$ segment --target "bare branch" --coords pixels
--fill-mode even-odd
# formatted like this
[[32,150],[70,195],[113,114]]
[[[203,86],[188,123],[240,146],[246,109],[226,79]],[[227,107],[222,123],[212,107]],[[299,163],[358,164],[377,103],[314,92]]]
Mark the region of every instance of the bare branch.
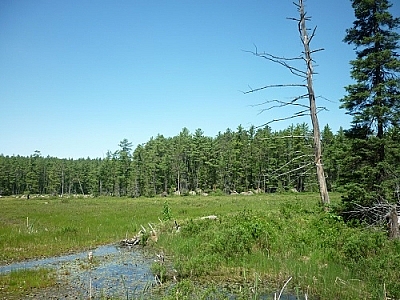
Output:
[[282,103],[279,105],[274,105],[270,107],[263,109],[260,110],[258,114],[258,115],[266,111],[268,111],[275,108],[279,108],[284,107],[290,105],[302,107],[307,109],[308,110],[309,110],[309,106],[303,104],[297,103],[292,103],[284,102],[276,100],[273,101],[275,102]]
[[316,52],[322,51],[326,50],[324,48],[320,48],[318,49],[317,49],[310,51],[310,54],[312,54]]
[[[305,59],[301,56],[293,57],[292,58],[282,57],[276,56],[266,52],[263,52],[259,53],[256,45],[254,45],[256,51],[242,50],[242,51],[253,54],[253,55],[257,56],[261,56],[261,57],[265,56],[270,57],[273,59],[280,60],[288,61],[297,60],[303,60]],[[301,71],[303,72],[302,69]]]
[[333,101],[325,97],[321,96],[317,96],[316,98],[319,98],[332,103],[338,103],[335,101]]
[[309,166],[314,166],[314,162],[312,162],[307,164],[306,164],[294,169],[292,169],[286,172],[276,175],[275,174],[275,178],[276,176],[277,178],[294,172],[305,168]]
[[329,110],[325,107],[316,107],[316,114],[320,113],[322,111],[327,111]]
[[244,50],[242,51],[247,52],[259,57],[266,59],[270,61],[281,65],[287,68],[293,74],[300,77],[305,78],[306,78],[306,72],[302,70],[288,64],[287,61],[300,60],[305,60],[302,56],[290,58],[280,57],[273,55],[272,54],[263,52],[264,53],[258,53],[258,49],[255,45],[255,52],[253,51]]
[[275,99],[273,100],[268,100],[264,102],[253,106],[259,106],[268,104],[273,103],[279,103],[276,105],[272,105],[267,108],[263,109],[260,110],[259,114],[260,114],[266,111],[270,110],[274,108],[279,108],[291,105],[293,106],[297,106],[309,109],[309,106],[304,104],[298,103],[297,102],[298,100],[303,99],[307,97],[307,95],[305,95],[298,97],[293,99],[293,100],[288,102]]
[[[317,26],[315,26],[312,33],[311,34],[309,38],[309,44],[315,35],[315,31],[316,33]],[[310,52],[311,54],[311,51]]]
[[386,217],[393,207],[394,206],[386,201],[378,201],[370,207],[363,206],[356,203],[354,203],[355,208],[354,210],[343,213],[347,215],[351,218],[355,218],[366,221],[370,224],[375,225],[381,225],[386,223]]
[[270,88],[274,88],[291,87],[307,87],[307,85],[303,84],[276,84],[274,85],[269,85],[262,87],[254,89],[250,89],[249,91],[243,92],[243,94],[247,94],[255,92],[266,89]]
[[308,94],[306,94],[294,98],[290,101],[288,102],[276,99],[272,100],[267,100],[261,103],[252,105],[250,106],[255,107],[263,105],[270,103],[276,102],[278,103],[287,104],[289,105],[294,103],[301,99],[304,99],[308,97]]
[[309,110],[304,110],[306,111],[301,111],[296,113],[289,117],[282,118],[276,119],[274,119],[259,126],[254,127],[256,128],[260,128],[268,125],[272,123],[286,120],[293,119],[299,117],[301,117],[306,116],[311,114],[309,113],[305,113]]
[[299,136],[293,135],[287,135],[289,136],[285,136],[271,137],[261,138],[261,140],[265,140],[278,139],[295,138],[304,138],[308,139],[309,138],[313,138],[312,136],[300,135]]

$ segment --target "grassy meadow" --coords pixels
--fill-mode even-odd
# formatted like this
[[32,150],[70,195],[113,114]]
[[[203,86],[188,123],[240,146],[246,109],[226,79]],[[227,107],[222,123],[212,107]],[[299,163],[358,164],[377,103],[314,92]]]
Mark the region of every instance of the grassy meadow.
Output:
[[[201,299],[212,293],[203,287],[224,286],[241,293],[243,299],[256,298],[261,292],[278,291],[290,277],[286,290],[301,295],[308,294],[310,299],[400,299],[400,242],[388,240],[384,231],[371,228],[349,226],[333,213],[324,211],[318,204],[319,194],[296,193],[284,194],[272,194],[245,196],[239,195],[202,197],[198,196],[141,198],[38,198],[32,199],[0,198],[0,265],[33,258],[46,257],[84,250],[100,245],[117,242],[127,236],[131,237],[149,223],[155,224],[159,234],[157,242],[147,245],[157,251],[163,251],[171,267],[155,264],[153,270],[167,283],[177,278],[179,283],[159,296],[164,299]],[[28,272],[15,272],[0,276],[0,294],[13,292],[13,286],[19,286],[14,291],[19,293],[42,287],[38,281],[28,279],[46,277],[51,278],[51,274],[42,270]],[[200,216],[217,215],[217,220],[201,220]],[[331,194],[333,205],[341,200],[339,194]],[[174,219],[181,225],[178,233],[174,228]],[[216,296],[220,289],[216,288],[213,299],[221,299]],[[19,280],[26,285],[10,284]]]

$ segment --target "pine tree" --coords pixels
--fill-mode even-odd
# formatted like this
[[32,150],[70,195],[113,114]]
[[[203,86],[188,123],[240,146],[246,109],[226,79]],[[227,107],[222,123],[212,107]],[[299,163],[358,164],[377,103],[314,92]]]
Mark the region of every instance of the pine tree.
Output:
[[398,76],[400,69],[400,63],[399,56],[397,52],[400,36],[395,30],[400,27],[400,18],[394,18],[389,11],[391,5],[388,0],[353,0],[352,5],[354,9],[356,18],[352,28],[348,29],[344,41],[355,46],[357,58],[350,62],[352,67],[351,76],[356,82],[346,87],[347,94],[342,100],[342,108],[347,109],[349,114],[353,116],[352,128],[346,133],[351,142],[350,152],[346,160],[348,182],[347,189],[347,196],[343,198],[343,204],[344,216],[348,219],[356,219],[372,223],[387,223],[389,238],[400,238],[398,227],[397,206],[389,203],[397,201],[396,192],[399,186],[399,161],[393,161],[391,141],[393,137],[391,133],[398,130],[400,123],[400,80]]
[[351,61],[351,76],[356,82],[346,87],[347,95],[341,100],[343,106],[353,118],[351,129],[346,134],[353,140],[352,153],[357,157],[352,167],[353,181],[362,184],[361,188],[368,192],[374,192],[367,197],[372,200],[383,196],[382,183],[389,178],[385,165],[386,156],[387,133],[390,128],[399,127],[400,123],[400,81],[398,77],[400,70],[400,61],[397,52],[400,35],[395,31],[400,25],[400,19],[392,16],[389,11],[391,4],[386,0],[352,0],[352,6],[355,12],[356,19],[353,23],[353,27],[347,30],[344,41],[355,46],[356,54],[356,59]]
[[400,84],[399,79],[396,75],[400,72],[400,61],[396,52],[400,35],[394,30],[400,26],[400,18],[393,18],[388,10],[391,6],[387,0],[368,1],[364,0],[353,0],[353,6],[357,20],[353,23],[354,27],[348,29],[344,41],[356,46],[357,59],[351,62],[352,68],[351,77],[357,82],[346,88],[348,94],[343,100],[343,105],[354,118],[353,123],[366,126],[375,131],[378,138],[383,138],[385,127],[392,125],[399,125],[399,116]]

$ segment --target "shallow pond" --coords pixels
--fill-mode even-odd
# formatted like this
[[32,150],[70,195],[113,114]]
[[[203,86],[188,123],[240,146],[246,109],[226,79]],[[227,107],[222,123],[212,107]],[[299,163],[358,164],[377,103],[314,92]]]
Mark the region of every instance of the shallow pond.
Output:
[[114,245],[105,245],[92,250],[93,258],[90,263],[88,259],[88,252],[84,252],[75,254],[16,263],[4,266],[0,266],[0,274],[20,269],[43,268],[55,268],[57,272],[58,282],[58,286],[42,293],[31,295],[31,298],[54,299],[58,299],[58,297],[66,299],[81,299],[90,297],[97,298],[104,298],[111,297],[116,298],[131,299],[143,294],[147,288],[151,286],[154,282],[154,277],[149,269],[154,260],[145,256],[143,252],[138,249],[121,248]]
[[[155,279],[150,270],[151,265],[154,263],[154,257],[146,256],[144,252],[139,247],[129,248],[121,247],[114,245],[105,245],[92,250],[93,258],[90,262],[87,251],[75,254],[36,260],[32,260],[3,266],[0,266],[0,275],[14,270],[40,268],[55,268],[57,276],[57,285],[50,288],[33,292],[25,297],[28,299],[152,299],[152,288],[155,283]],[[224,288],[220,291],[229,299],[238,299],[229,290]],[[284,294],[280,299],[290,300],[305,299],[302,297],[298,297],[288,294]],[[256,298],[258,299],[274,299],[272,294],[263,293]]]

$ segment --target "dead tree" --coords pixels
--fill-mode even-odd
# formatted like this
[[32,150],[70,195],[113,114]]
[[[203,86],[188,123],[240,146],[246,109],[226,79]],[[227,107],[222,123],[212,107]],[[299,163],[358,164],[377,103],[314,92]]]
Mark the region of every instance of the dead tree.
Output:
[[398,239],[400,238],[399,225],[398,216],[396,206],[392,206],[390,211],[387,215],[387,220],[388,234],[389,238],[394,239]]
[[[279,84],[269,85],[247,91],[245,94],[272,88],[303,87],[307,89],[307,93],[303,95],[294,98],[287,102],[275,99],[262,103],[270,105],[268,108],[262,110],[262,112],[274,108],[289,106],[295,106],[301,109],[292,115],[284,118],[272,120],[262,125],[263,126],[274,122],[310,115],[313,129],[314,164],[316,168],[316,172],[321,200],[321,203],[326,207],[330,202],[322,160],[322,155],[321,138],[319,124],[317,114],[322,108],[316,106],[316,98],[313,86],[313,77],[314,73],[313,66],[312,54],[323,49],[311,50],[310,43],[315,35],[316,27],[310,35],[306,27],[306,23],[309,19],[306,15],[304,8],[304,4],[303,0],[299,0],[298,4],[294,3],[298,9],[300,16],[299,18],[288,18],[294,20],[298,23],[298,28],[302,43],[304,47],[304,51],[300,57],[288,58],[275,56],[268,53],[259,53],[256,47],[256,51],[248,51],[257,56],[279,64],[286,68],[293,74],[302,78],[307,83],[295,84]],[[306,72],[301,68],[294,66],[290,63],[297,60],[301,60],[305,62],[306,66]],[[300,102],[304,99],[308,99],[308,104]]]
[[358,204],[353,204],[355,205],[353,209],[344,213],[345,217],[351,219],[356,219],[371,225],[376,226],[385,226],[390,239],[400,239],[399,222],[399,218],[397,208],[397,204],[391,204],[384,200],[375,203],[371,206],[366,207]]
[[299,0],[298,8],[300,13],[299,28],[301,35],[302,42],[304,47],[304,54],[307,67],[307,84],[309,103],[310,112],[313,128],[314,142],[315,162],[320,193],[322,203],[325,205],[330,203],[322,161],[322,151],[321,146],[319,122],[318,123],[315,95],[313,87],[313,67],[311,55],[312,51],[310,49],[310,43],[315,33],[315,29],[309,38],[306,26],[306,14],[304,10],[304,5],[303,0]]

